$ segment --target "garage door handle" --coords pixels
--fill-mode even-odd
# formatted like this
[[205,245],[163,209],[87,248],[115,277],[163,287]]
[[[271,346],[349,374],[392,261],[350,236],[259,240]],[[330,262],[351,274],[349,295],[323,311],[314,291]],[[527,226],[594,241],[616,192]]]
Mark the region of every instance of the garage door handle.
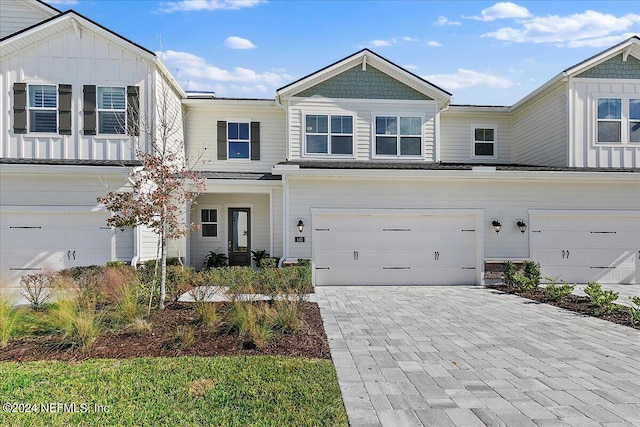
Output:
[[565,259],[565,250],[562,250],[562,258]]
[[354,259],[355,260],[357,261],[359,257],[359,255],[358,251],[354,251],[353,253]]
[[73,258],[75,261],[76,257],[76,252],[74,249],[72,256],[73,254]]
[[68,251],[67,254],[69,261],[71,258],[71,251]]
[[570,253],[568,249],[566,252],[566,257],[568,260],[569,256]]
[[434,260],[437,260],[435,261],[439,260],[439,255],[440,257],[439,251],[435,251],[434,254]]

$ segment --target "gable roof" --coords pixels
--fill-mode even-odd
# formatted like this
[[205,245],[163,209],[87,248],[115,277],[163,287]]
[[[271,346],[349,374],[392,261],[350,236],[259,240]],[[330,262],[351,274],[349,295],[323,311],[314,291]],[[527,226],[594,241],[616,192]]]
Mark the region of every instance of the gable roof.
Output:
[[71,28],[78,33],[81,27],[85,27],[113,41],[126,49],[133,50],[139,55],[154,63],[158,70],[178,93],[183,98],[187,97],[185,92],[155,53],[90,19],[72,10],[68,10],[15,33],[9,35],[0,39],[0,57],[5,57],[29,46],[57,35]]
[[449,102],[452,94],[409,71],[382,57],[367,48],[365,48],[355,53],[335,62],[315,72],[301,78],[289,84],[277,89],[277,97],[284,97],[292,96],[296,94],[336,76],[341,73],[356,66],[360,65],[365,69],[368,64],[415,90],[436,100],[441,104],[445,104]]

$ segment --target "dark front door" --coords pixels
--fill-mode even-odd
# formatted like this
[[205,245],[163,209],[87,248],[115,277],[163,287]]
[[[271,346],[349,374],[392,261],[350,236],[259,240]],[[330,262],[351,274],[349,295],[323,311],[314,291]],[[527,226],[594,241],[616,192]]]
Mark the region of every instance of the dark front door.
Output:
[[251,239],[251,233],[250,208],[229,208],[228,215],[229,230],[228,234],[229,238],[228,244],[229,254],[229,266],[249,266],[251,261],[251,249],[250,245]]

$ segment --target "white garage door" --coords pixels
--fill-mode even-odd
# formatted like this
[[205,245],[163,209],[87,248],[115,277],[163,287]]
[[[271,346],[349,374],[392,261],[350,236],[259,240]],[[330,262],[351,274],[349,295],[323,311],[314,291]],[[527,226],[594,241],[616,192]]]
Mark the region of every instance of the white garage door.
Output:
[[112,241],[115,231],[105,225],[106,213],[101,212],[3,212],[0,215],[0,273],[2,282],[13,285],[17,284],[21,275],[54,271],[75,266],[102,264],[112,259]]
[[531,259],[540,263],[543,276],[558,277],[568,282],[583,283],[594,281],[605,283],[636,284],[640,282],[640,213],[569,213],[546,214],[540,213],[531,214]]
[[360,213],[350,214],[337,212],[317,214],[313,216],[313,249],[314,283],[319,286],[328,285],[427,285],[478,284],[480,275],[477,218],[475,214],[455,212],[444,214],[415,213],[409,214]]

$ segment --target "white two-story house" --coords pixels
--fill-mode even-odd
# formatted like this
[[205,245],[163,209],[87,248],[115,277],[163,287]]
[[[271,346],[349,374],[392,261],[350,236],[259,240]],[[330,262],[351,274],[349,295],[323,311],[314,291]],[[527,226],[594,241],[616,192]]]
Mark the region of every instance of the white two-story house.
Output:
[[[265,250],[285,262],[303,258],[312,259],[314,285],[389,285],[482,284],[487,262],[530,259],[540,262],[543,274],[573,282],[639,283],[640,279],[640,38],[634,37],[564,71],[511,107],[452,105],[451,94],[366,49],[356,53],[279,89],[272,99],[234,99],[182,92],[154,55],[73,12],[51,12],[51,17],[2,38],[2,148],[1,152],[2,272],[41,267],[48,249],[67,264],[74,256],[69,242],[90,244],[80,236],[88,232],[106,235],[101,255],[77,263],[100,263],[117,258],[135,263],[155,255],[154,237],[143,230],[118,231],[104,228],[105,212],[94,202],[107,175],[112,186],[123,185],[132,156],[125,148],[136,135],[85,134],[85,86],[124,88],[124,96],[136,92],[141,106],[154,103],[149,86],[163,82],[182,103],[187,159],[197,159],[196,167],[208,184],[185,220],[196,225],[184,240],[173,243],[173,252],[198,269],[209,250],[228,255],[231,265],[251,265],[251,250]],[[58,110],[67,84],[72,86],[71,135],[65,135],[63,112],[58,111],[57,132],[43,134],[30,126],[31,115],[44,114],[18,91],[57,90]],[[64,41],[58,54],[48,32],[49,25],[64,25],[55,31]],[[21,107],[26,102],[26,123],[20,128]],[[46,73],[53,62],[67,71]],[[85,36],[101,41],[83,47]],[[75,65],[83,57],[93,68]]]

